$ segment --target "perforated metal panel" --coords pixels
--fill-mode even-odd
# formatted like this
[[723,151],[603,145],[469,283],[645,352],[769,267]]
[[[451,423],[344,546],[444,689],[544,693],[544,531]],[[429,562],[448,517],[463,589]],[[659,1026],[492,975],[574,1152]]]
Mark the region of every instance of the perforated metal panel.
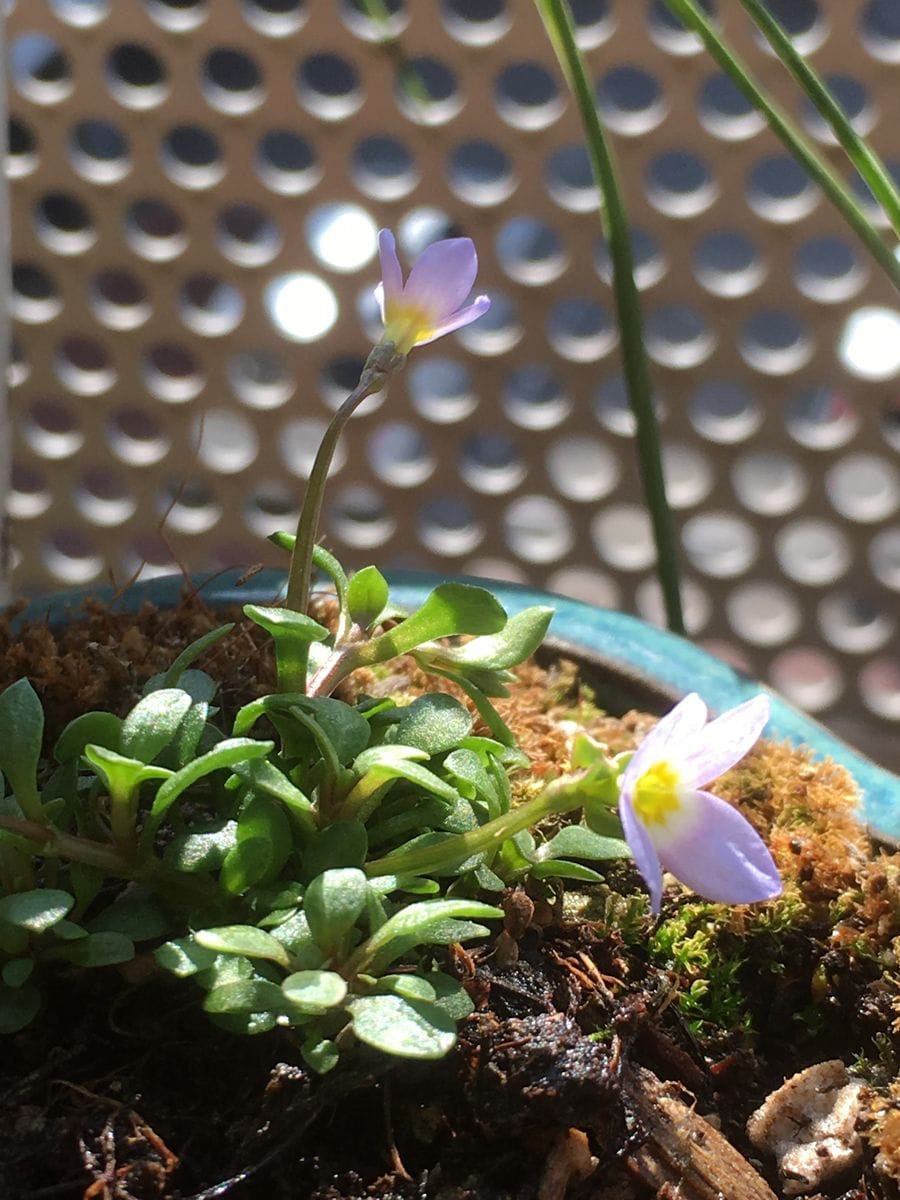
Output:
[[[352,565],[369,561],[512,577],[659,619],[660,607],[619,362],[607,264],[578,123],[530,0],[408,0],[389,4],[391,45],[357,3],[286,0],[21,0],[7,5],[11,75],[15,352],[11,373],[15,476],[10,501],[20,591],[144,573],[280,562],[263,534],[292,523],[318,437],[377,335],[375,229],[392,225],[408,258],[434,237],[463,232],[477,241],[492,312],[455,338],[416,353],[388,397],[369,400],[344,441],[327,501],[327,542]],[[583,0],[573,6],[624,172],[666,447],[667,477],[684,547],[689,628],[886,758],[900,718],[899,583],[900,320],[897,299],[806,177],[660,2]],[[900,162],[900,11],[895,0],[778,0],[777,9],[886,159]],[[753,35],[735,3],[717,0],[721,26],[835,162],[829,134]]]

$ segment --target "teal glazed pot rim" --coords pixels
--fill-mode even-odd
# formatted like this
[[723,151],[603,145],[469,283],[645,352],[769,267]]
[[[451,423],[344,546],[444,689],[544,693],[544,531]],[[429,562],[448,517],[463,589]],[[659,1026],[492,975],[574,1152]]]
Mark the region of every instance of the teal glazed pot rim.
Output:
[[[850,771],[862,793],[862,816],[874,835],[892,843],[900,843],[900,778],[854,749],[764,685],[737,670],[687,640],[628,615],[518,585],[465,577],[461,580],[489,587],[511,615],[533,604],[547,605],[555,609],[547,647],[585,661],[599,682],[606,677],[630,703],[661,713],[689,692],[698,692],[714,714],[726,710],[764,690],[771,699],[771,717],[764,733],[771,738],[807,746],[816,758],[830,758]],[[134,584],[119,596],[112,588],[85,588],[33,600],[18,621],[46,618],[53,625],[70,619],[88,597],[107,602],[119,611],[133,612],[148,601],[167,608],[177,604],[188,583],[181,575],[161,577]],[[212,608],[247,603],[277,603],[284,593],[285,572],[264,569],[239,586],[240,572],[226,572],[206,581],[188,581]],[[444,577],[424,573],[398,572],[389,574],[392,599],[402,607],[414,609]]]

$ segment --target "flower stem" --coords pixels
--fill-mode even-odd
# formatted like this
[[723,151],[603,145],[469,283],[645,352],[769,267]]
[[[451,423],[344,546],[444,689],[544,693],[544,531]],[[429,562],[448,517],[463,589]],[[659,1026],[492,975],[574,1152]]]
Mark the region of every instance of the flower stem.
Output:
[[371,352],[363,370],[358,384],[336,412],[325,433],[318,449],[303,501],[290,563],[285,606],[303,614],[307,611],[310,591],[313,554],[328,473],[339,438],[353,413],[363,400],[382,389],[392,371],[403,365],[406,356],[397,354],[393,343],[378,343]]
[[639,465],[656,547],[657,571],[665,605],[668,628],[677,633],[684,633],[676,530],[666,495],[661,456],[659,428],[653,403],[652,389],[643,336],[641,307],[635,282],[629,230],[614,155],[595,105],[582,57],[576,43],[571,14],[566,0],[535,0],[581,117],[594,176],[606,210],[600,210],[605,224],[613,267],[613,284],[622,348],[623,365],[629,398],[636,423],[636,437]]

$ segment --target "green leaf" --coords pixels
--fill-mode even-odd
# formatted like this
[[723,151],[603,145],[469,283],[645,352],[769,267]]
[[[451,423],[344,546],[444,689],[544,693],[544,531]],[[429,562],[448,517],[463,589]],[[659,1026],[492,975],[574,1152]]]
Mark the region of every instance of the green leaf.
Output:
[[166,865],[177,871],[189,873],[219,870],[227,853],[237,843],[237,822],[229,821],[210,830],[199,830],[176,836],[166,848],[163,856]]
[[306,818],[311,818],[313,807],[311,802],[303,792],[273,763],[267,759],[255,759],[247,762],[236,764],[232,768],[235,775],[257,792],[263,792],[277,799],[296,815],[302,818],[303,828],[314,828]]
[[324,957],[320,949],[312,937],[306,915],[302,910],[298,910],[276,927],[271,929],[271,936],[285,946],[294,961],[292,965],[297,969],[318,969],[323,965]]
[[604,877],[595,870],[582,864],[553,860],[535,863],[530,870],[530,874],[536,879],[546,879],[555,878],[592,883],[602,882]]
[[121,933],[110,931],[88,933],[88,936],[56,947],[48,953],[48,957],[64,960],[83,967],[94,968],[114,965],[132,960],[135,955],[134,945],[130,938]]
[[147,765],[140,759],[125,756],[117,752],[98,745],[88,744],[83,749],[84,757],[104,784],[111,796],[120,797],[132,795],[142,782],[151,779],[169,779],[174,773],[166,767]]
[[478,668],[493,671],[505,670],[521,663],[533,655],[542,643],[554,613],[553,607],[535,606],[526,609],[508,619],[503,629],[495,634],[476,638],[459,646],[442,648],[440,658],[455,667]]
[[32,820],[41,820],[41,802],[36,780],[43,739],[44,717],[41,702],[26,677],[8,686],[0,695],[0,769],[6,777],[26,817]]
[[442,1010],[457,1023],[472,1013],[475,1007],[471,998],[462,983],[439,971],[428,973],[427,979],[435,991],[433,1003]]
[[284,1007],[284,998],[279,987],[270,981],[258,978],[232,981],[209,991],[202,1006],[206,1012],[212,1014],[224,1014],[249,1012],[278,1014]]
[[186,789],[205,776],[221,769],[230,768],[237,763],[267,756],[275,748],[272,741],[258,741],[247,738],[233,738],[224,740],[211,750],[182,768],[163,783],[156,795],[145,829],[145,835],[152,837],[169,808]]
[[233,630],[234,626],[233,621],[203,635],[187,646],[176,658],[165,673],[164,680],[164,688],[174,688],[179,684],[182,675],[190,665],[206,651]]
[[283,809],[276,801],[264,796],[253,796],[242,809],[238,820],[235,846],[227,852],[223,865],[220,883],[230,895],[241,895],[252,885],[268,882],[276,877],[287,860],[293,848],[292,831]]
[[240,709],[235,717],[233,732],[235,736],[246,734],[263,715],[289,712],[296,707],[313,719],[330,743],[336,758],[342,764],[348,764],[367,747],[370,735],[370,727],[364,716],[354,707],[330,697],[309,697],[301,693],[278,693],[255,700]]
[[41,994],[33,984],[27,983],[21,987],[15,988],[0,984],[0,1035],[12,1035],[27,1027],[37,1015],[41,1006]]
[[564,827],[548,842],[538,848],[535,856],[538,862],[553,859],[570,858],[592,860],[615,859],[632,856],[627,843],[623,839],[604,836],[582,825],[574,824]]
[[54,757],[58,763],[76,762],[82,754],[85,746],[90,743],[112,750],[119,751],[122,722],[121,718],[109,712],[97,711],[83,714],[70,721],[60,735],[54,748]]
[[302,879],[309,880],[332,868],[363,867],[368,851],[368,836],[364,825],[356,820],[335,822],[321,830],[304,850]]
[[193,701],[189,694],[178,688],[165,688],[151,693],[140,700],[125,718],[121,729],[120,742],[122,755],[149,764],[172,741]]
[[336,1066],[339,1060],[339,1050],[335,1042],[326,1038],[310,1038],[301,1046],[301,1053],[308,1066],[319,1074],[326,1074]]
[[389,597],[388,584],[376,567],[368,566],[354,574],[349,583],[348,594],[348,607],[351,619],[354,623],[364,630],[369,630],[377,624],[388,603]]
[[365,906],[369,888],[367,879],[363,871],[357,868],[340,868],[326,871],[312,880],[307,888],[304,899],[304,909],[312,936],[327,957],[338,954]]
[[306,615],[288,608],[276,607],[266,607],[249,604],[244,606],[243,611],[248,618],[265,630],[278,642],[285,640],[298,641],[306,643],[324,641],[330,637],[329,630],[322,626]]
[[212,967],[217,957],[215,952],[197,944],[193,937],[168,941],[154,951],[154,957],[160,966],[181,978],[189,977]]
[[319,970],[307,970],[293,973],[283,980],[281,987],[284,996],[291,1006],[313,1015],[318,1015],[343,1003],[347,993],[346,981],[335,972]]
[[101,912],[89,922],[89,931],[94,932],[108,931],[122,934],[135,942],[147,941],[163,936],[169,932],[171,923],[158,901],[151,896],[146,894],[120,897]]
[[364,665],[379,662],[407,653],[425,642],[461,634],[492,634],[500,631],[506,623],[506,613],[494,596],[483,588],[457,583],[444,583],[433,590],[416,612],[394,628],[360,647],[354,656],[354,661]]
[[194,940],[199,946],[214,951],[218,954],[239,955],[248,958],[258,958],[274,962],[287,969],[291,966],[290,957],[282,943],[266,932],[253,926],[241,925],[232,925],[194,931]]
[[354,972],[380,975],[384,969],[414,947],[426,944],[445,944],[487,935],[489,931],[484,927],[457,918],[494,919],[503,918],[502,910],[473,900],[449,898],[414,903],[394,915],[354,953],[351,968]]
[[229,896],[240,896],[257,882],[271,878],[271,870],[273,863],[273,847],[266,838],[248,838],[228,851],[223,862],[219,877],[219,885]]
[[388,994],[360,997],[347,1006],[352,1015],[354,1033],[359,1040],[384,1053],[399,1057],[423,1060],[433,1060],[445,1056],[456,1042],[456,1022],[436,1005]]
[[14,926],[32,933],[42,933],[63,919],[75,905],[74,897],[65,891],[39,888],[24,892],[16,893],[0,898],[0,920]]
[[35,964],[34,959],[29,957],[22,957],[13,959],[5,963],[0,974],[3,984],[10,988],[17,989],[22,987],[32,975]]
[[430,757],[453,749],[460,741],[471,733],[473,718],[468,709],[453,697],[445,693],[430,693],[419,697],[407,707],[401,710],[400,719],[395,727],[392,740],[403,745],[415,747],[425,751]]

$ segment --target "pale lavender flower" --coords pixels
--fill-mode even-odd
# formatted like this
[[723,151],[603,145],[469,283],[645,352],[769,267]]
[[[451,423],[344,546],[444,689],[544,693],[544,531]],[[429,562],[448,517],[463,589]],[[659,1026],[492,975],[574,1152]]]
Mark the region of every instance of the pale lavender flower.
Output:
[[490,299],[481,294],[470,305],[465,305],[475,280],[478,262],[473,241],[467,238],[446,239],[427,246],[415,262],[404,285],[393,234],[386,228],[378,233],[382,281],[375,290],[385,327],[384,340],[392,342],[400,354],[406,354],[415,346],[425,344],[474,321],[490,307]]
[[705,899],[725,903],[751,903],[780,895],[782,883],[769,851],[748,821],[733,806],[702,788],[738,762],[757,741],[769,717],[769,700],[762,694],[729,711],[706,725],[707,709],[699,695],[690,693],[646,735],[621,776],[619,815],[637,867],[649,888],[652,911],[657,914],[661,906],[663,868]]

